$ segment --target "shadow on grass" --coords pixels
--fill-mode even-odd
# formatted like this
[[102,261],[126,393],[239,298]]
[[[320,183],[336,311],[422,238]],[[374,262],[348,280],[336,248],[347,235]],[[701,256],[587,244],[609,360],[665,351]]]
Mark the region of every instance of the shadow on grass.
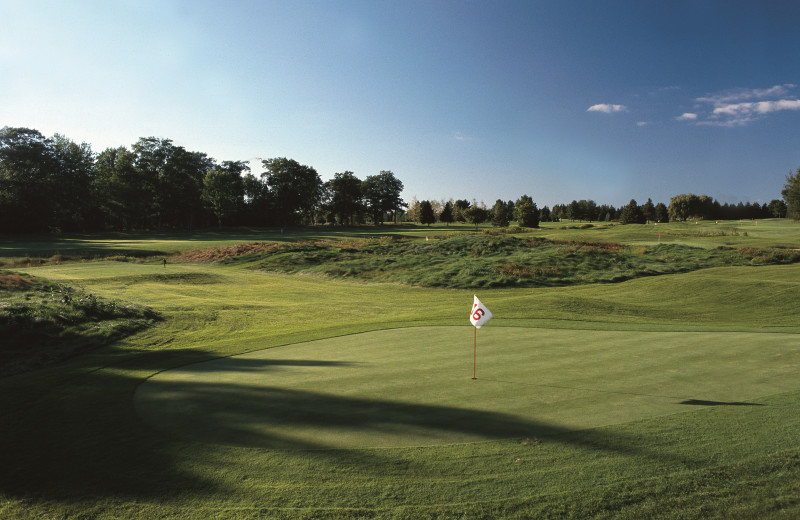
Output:
[[[360,365],[363,363],[356,362],[321,360],[295,359],[270,359],[248,358],[239,356],[224,358],[224,364],[218,363],[211,363],[199,364],[192,367],[192,372],[201,373],[226,372],[234,371],[241,372],[248,372],[252,371],[263,372],[271,367],[351,367]],[[151,381],[147,381],[148,386],[154,383]],[[202,386],[202,382],[196,382]]]
[[714,401],[706,400],[690,399],[680,402],[679,404],[687,405],[706,406],[766,406],[760,403],[736,402],[730,402]]
[[[161,396],[181,404],[170,411],[194,433],[181,440],[159,431],[141,419],[135,410],[134,397],[145,375],[216,358],[213,354],[198,350],[151,352],[109,351],[119,356],[113,365],[88,372],[90,364],[53,367],[0,380],[2,428],[0,432],[0,495],[36,500],[73,501],[97,501],[109,499],[164,500],[229,493],[233,483],[206,475],[195,468],[214,460],[220,443],[244,448],[281,449],[281,458],[316,459],[337,467],[353,467],[378,476],[401,455],[392,450],[370,450],[359,446],[336,449],[328,435],[347,435],[348,431],[378,435],[428,432],[486,440],[537,437],[587,450],[650,458],[660,463],[684,462],[671,455],[649,449],[647,439],[601,430],[571,432],[557,425],[496,412],[406,402],[349,396],[335,396],[315,391],[241,385],[197,380],[156,385],[156,379],[146,383]],[[308,360],[270,360],[271,365],[343,367],[351,363]],[[264,370],[264,360],[241,360],[234,370]],[[291,435],[293,430],[307,431],[310,427],[324,433],[317,438]],[[276,423],[284,427],[275,433],[259,425]]]
[[120,242],[155,242],[159,241],[192,243],[215,242],[257,242],[267,240],[293,241],[304,240],[329,239],[333,237],[347,238],[356,236],[376,237],[388,234],[399,235],[403,233],[412,233],[420,228],[412,226],[398,226],[386,225],[380,226],[292,228],[283,231],[279,228],[237,228],[207,229],[195,231],[83,233],[74,233],[59,235],[0,235],[0,257],[19,257],[48,258],[54,255],[82,258],[100,258],[119,255],[134,257],[168,256],[176,251],[149,249],[145,245],[138,247],[132,245],[120,246]]
[[[576,445],[594,450],[652,458],[661,462],[677,462],[670,455],[651,451],[641,438],[629,438],[624,434],[605,432],[599,429],[578,431],[555,424],[505,413],[446,405],[426,404],[403,401],[401,394],[395,399],[377,399],[359,396],[338,395],[312,390],[216,381],[202,377],[203,372],[212,373],[222,370],[217,363],[193,366],[191,379],[151,379],[137,389],[134,404],[144,421],[169,436],[186,441],[241,447],[309,452],[313,456],[351,464],[363,457],[371,466],[378,460],[391,460],[391,452],[371,448],[422,446],[436,447],[445,444],[499,440],[514,441],[527,438],[549,438],[553,442]],[[346,361],[251,359],[232,358],[226,361],[224,371],[267,371],[285,366],[320,367],[348,367],[360,364]],[[366,450],[371,455],[362,457],[357,454]]]
[[[167,442],[140,421],[133,408],[132,395],[142,379],[131,375],[133,371],[155,372],[188,363],[205,361],[216,357],[204,351],[162,352],[145,352],[109,347],[101,353],[87,355],[69,362],[0,379],[0,462],[0,495],[58,500],[77,500],[119,497],[156,497],[177,489],[188,494],[198,494],[213,488],[211,484],[178,468],[178,458]],[[119,361],[112,366],[92,369],[92,358]]]

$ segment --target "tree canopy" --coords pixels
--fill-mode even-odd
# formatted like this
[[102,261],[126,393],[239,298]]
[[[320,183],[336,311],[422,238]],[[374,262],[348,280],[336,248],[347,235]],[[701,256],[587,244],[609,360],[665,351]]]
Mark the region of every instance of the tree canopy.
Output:
[[786,204],[786,214],[789,218],[800,219],[800,168],[793,174],[786,175],[786,183],[781,193]]

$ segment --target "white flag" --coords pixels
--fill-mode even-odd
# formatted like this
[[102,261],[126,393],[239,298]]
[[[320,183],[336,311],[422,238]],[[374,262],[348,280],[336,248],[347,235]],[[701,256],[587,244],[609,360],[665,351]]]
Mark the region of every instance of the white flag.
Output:
[[487,307],[482,304],[476,295],[474,297],[474,303],[470,315],[470,320],[473,326],[478,329],[490,319],[492,318],[492,314]]

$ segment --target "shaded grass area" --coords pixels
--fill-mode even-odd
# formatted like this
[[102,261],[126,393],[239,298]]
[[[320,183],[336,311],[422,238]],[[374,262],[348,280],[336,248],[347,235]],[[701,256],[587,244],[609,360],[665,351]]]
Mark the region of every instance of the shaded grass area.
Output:
[[0,348],[0,376],[21,372],[60,361],[85,351],[105,345],[150,326],[159,318],[157,313],[146,307],[101,298],[64,284],[51,282],[24,274],[0,271],[0,336],[2,340]]
[[398,283],[427,287],[462,288],[529,287],[618,282],[648,276],[679,273],[720,266],[788,264],[800,261],[800,250],[719,247],[711,249],[672,244],[649,246],[627,246],[612,242],[586,242],[487,234],[457,234],[433,240],[406,240],[387,237],[376,240],[346,242],[336,241],[311,241],[291,243],[261,243],[196,253],[185,258],[218,260],[228,264],[247,264],[258,269],[296,274],[309,274],[337,278]]
[[[748,400],[773,393],[800,389],[800,338],[795,334],[598,331],[557,330],[510,327],[488,327],[480,330],[477,381],[473,379],[469,332],[457,327],[416,327],[359,334],[275,348],[188,366],[155,375],[137,389],[135,402],[141,416],[152,426],[181,438],[233,445],[274,448],[354,448],[433,445],[523,436],[531,437],[631,421],[645,417],[682,412],[696,406],[759,406]],[[724,362],[709,363],[719,357],[719,345],[725,348]]]

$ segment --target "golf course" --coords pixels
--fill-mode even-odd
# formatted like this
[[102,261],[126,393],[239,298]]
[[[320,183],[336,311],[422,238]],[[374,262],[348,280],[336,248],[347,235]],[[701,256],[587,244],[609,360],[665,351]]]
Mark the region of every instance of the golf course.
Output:
[[[538,229],[414,225],[230,230],[169,233],[0,237],[0,361],[0,518],[38,519],[461,518],[798,518],[800,509],[800,224],[784,219],[641,224],[546,222]],[[476,332],[468,320],[474,294],[491,310],[493,318]]]

